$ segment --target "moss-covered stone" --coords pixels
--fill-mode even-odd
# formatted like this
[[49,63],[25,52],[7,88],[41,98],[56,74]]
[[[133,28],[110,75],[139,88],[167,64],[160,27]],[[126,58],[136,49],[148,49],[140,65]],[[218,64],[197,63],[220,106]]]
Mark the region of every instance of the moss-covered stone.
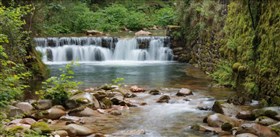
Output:
[[241,65],[241,63],[237,62],[233,64],[232,69],[234,72],[238,72],[238,70]]
[[31,129],[39,132],[46,133],[50,133],[51,131],[51,130],[48,124],[44,122],[36,122],[31,125]]
[[234,126],[230,123],[226,122],[227,123],[223,123],[221,126],[221,129],[225,131],[230,131],[233,127]]

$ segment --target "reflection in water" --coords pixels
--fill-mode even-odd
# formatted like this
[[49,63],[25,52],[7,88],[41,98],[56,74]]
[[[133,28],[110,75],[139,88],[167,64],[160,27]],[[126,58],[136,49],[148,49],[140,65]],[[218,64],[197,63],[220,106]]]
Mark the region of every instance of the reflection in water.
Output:
[[[201,78],[196,78],[192,76],[187,76],[185,69],[187,68],[191,68],[191,66],[187,64],[183,64],[174,62],[170,63],[171,62],[160,62],[156,63],[156,62],[151,63],[143,61],[145,62],[139,62],[135,63],[131,62],[107,63],[109,62],[89,63],[81,64],[77,66],[74,66],[75,78],[76,81],[81,81],[85,84],[81,85],[84,87],[99,86],[105,83],[111,83],[111,80],[120,77],[124,78],[125,80],[124,82],[129,85],[139,85],[149,87],[184,87],[189,86],[198,87],[202,87],[206,88],[209,84],[209,80]],[[62,64],[50,64],[49,67],[51,71],[51,75],[55,75],[55,76],[59,74],[59,68],[62,68],[66,65]]]

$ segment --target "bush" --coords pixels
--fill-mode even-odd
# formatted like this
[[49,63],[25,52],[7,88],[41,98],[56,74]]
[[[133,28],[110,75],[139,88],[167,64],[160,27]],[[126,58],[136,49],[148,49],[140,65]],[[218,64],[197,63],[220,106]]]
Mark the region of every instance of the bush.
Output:
[[71,90],[77,89],[80,82],[72,81],[74,72],[72,71],[73,63],[66,65],[65,69],[61,69],[59,70],[63,73],[58,77],[52,77],[48,79],[44,82],[42,82],[43,86],[43,90],[38,91],[37,94],[39,94],[41,98],[48,99],[52,100],[53,103],[57,105],[64,105],[65,101],[67,101],[71,95]]
[[153,18],[154,18],[155,22],[155,25],[161,26],[163,27],[168,25],[172,25],[175,21],[176,18],[175,11],[173,8],[169,7],[164,7],[166,8],[162,8],[156,11]]

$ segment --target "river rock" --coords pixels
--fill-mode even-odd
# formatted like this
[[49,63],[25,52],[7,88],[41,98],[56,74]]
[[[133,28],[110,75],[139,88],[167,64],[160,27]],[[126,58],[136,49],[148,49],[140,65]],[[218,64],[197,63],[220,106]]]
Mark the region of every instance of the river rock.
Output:
[[133,93],[125,93],[124,96],[126,98],[132,98],[137,97],[137,95]]
[[77,136],[86,136],[91,134],[94,132],[92,130],[84,126],[79,125],[75,124],[70,124],[68,125],[67,126],[68,131],[69,130],[73,130],[70,132],[75,133],[76,133]]
[[236,135],[236,137],[259,137],[255,135],[250,133],[244,133]]
[[102,103],[101,108],[106,109],[108,109],[112,107],[113,103],[114,102],[110,101],[112,100],[107,97],[105,97],[105,99],[104,97],[100,103],[101,105]]
[[236,106],[232,104],[226,103],[222,101],[215,101],[215,102],[212,108],[212,112],[213,110],[214,112],[223,114],[227,116],[233,117],[237,115],[239,111],[240,113],[241,109]]
[[67,137],[68,136],[68,132],[65,130],[59,130],[55,131],[51,134],[54,135],[59,135],[61,137]]
[[31,125],[31,129],[35,130],[36,131],[46,133],[50,133],[51,131],[51,130],[48,124],[44,122],[36,122]]
[[98,100],[91,94],[87,92],[82,92],[84,93],[80,93],[75,95],[70,98],[70,100],[73,100],[79,103],[80,104],[89,104],[94,105],[92,106],[96,108],[96,109],[100,108],[100,106]]
[[120,105],[120,104],[123,100],[124,97],[120,94],[116,94],[115,96],[111,98],[111,103],[112,101],[113,105]]
[[211,127],[204,125],[197,124],[197,125],[192,126],[191,128],[198,131],[205,132],[211,132],[217,134],[222,132],[221,128],[217,127]]
[[168,103],[171,98],[167,95],[162,95],[157,101],[157,103]]
[[80,107],[83,109],[78,109],[78,108],[74,110],[72,110],[68,113],[71,117],[72,116],[87,117],[94,116],[94,110],[90,109],[92,108],[84,107],[86,108]]
[[50,100],[45,99],[43,100],[38,100],[38,101],[33,103],[32,105],[37,109],[41,110],[45,110],[51,108],[52,106],[52,101]]
[[122,115],[122,113],[118,110],[113,110],[109,112],[110,114],[115,116]]
[[[27,124],[18,123],[16,124],[11,124],[4,127],[4,130],[7,131],[13,130],[12,131],[12,132],[16,133],[14,132],[26,131],[30,129],[31,127],[31,125]],[[21,131],[18,131],[19,130]]]
[[279,136],[275,134],[269,127],[263,126],[259,124],[255,123],[245,123],[241,125],[238,129],[238,130],[237,134],[244,133],[251,133],[256,135],[260,137],[277,137]]
[[24,115],[24,112],[19,108],[13,106],[9,106],[9,112],[8,117],[22,116]]
[[238,127],[241,123],[243,121],[233,118],[229,117],[225,115],[217,113],[210,115],[207,117],[207,122],[209,126],[216,127],[220,127],[225,123],[229,123],[234,127]]
[[143,88],[141,88],[137,86],[131,86],[130,89],[131,92],[137,92],[135,93],[139,92],[143,92],[147,91]]
[[275,119],[277,119],[277,115],[279,115],[280,113],[280,107],[264,107],[266,108],[256,109],[252,111],[252,112],[255,117],[265,116]]
[[126,137],[133,136],[143,136],[141,135],[145,134],[145,130],[141,129],[135,129],[133,130],[125,130],[119,131],[115,133],[112,134],[112,136]]
[[235,116],[239,119],[248,120],[255,120],[255,116],[253,115],[252,111],[247,111],[249,110],[245,111],[243,111],[237,112],[239,113]]
[[137,32],[136,31],[135,36],[145,36],[152,35],[152,33],[148,31],[145,31],[141,30]]
[[149,94],[154,95],[160,95],[161,94],[159,90],[155,89],[154,89],[150,91],[149,90]]
[[25,124],[29,124],[30,125],[36,122],[37,121],[31,118],[25,118],[21,120],[20,123]]
[[64,111],[65,110],[58,107],[55,107],[55,106],[45,111],[39,112],[36,116],[37,119],[45,118],[54,120],[57,119],[58,119],[62,116],[66,114],[66,112]]
[[176,94],[178,96],[185,96],[192,95],[193,94],[191,90],[186,88],[183,88],[179,90]]
[[20,102],[15,105],[15,106],[20,109],[25,113],[30,113],[33,109],[33,107],[30,103],[26,102]]
[[94,95],[96,99],[100,101],[101,100],[106,97],[108,97],[108,95],[105,91],[101,90],[102,91],[98,91],[93,94],[93,97]]
[[262,117],[259,117],[254,121],[262,125],[266,126],[274,124],[278,122],[278,121],[275,120],[271,118],[264,116],[260,116]]

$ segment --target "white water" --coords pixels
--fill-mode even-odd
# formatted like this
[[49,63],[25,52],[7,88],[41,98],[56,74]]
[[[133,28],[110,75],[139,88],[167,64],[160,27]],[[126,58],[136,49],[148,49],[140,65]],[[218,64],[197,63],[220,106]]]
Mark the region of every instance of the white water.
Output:
[[141,37],[126,39],[118,39],[111,37],[65,37],[57,38],[53,37],[51,38],[35,38],[36,46],[37,50],[42,53],[42,60],[47,63],[60,63],[72,61],[86,62],[107,61],[172,61],[173,57],[172,50],[169,48],[170,42],[168,37]]

